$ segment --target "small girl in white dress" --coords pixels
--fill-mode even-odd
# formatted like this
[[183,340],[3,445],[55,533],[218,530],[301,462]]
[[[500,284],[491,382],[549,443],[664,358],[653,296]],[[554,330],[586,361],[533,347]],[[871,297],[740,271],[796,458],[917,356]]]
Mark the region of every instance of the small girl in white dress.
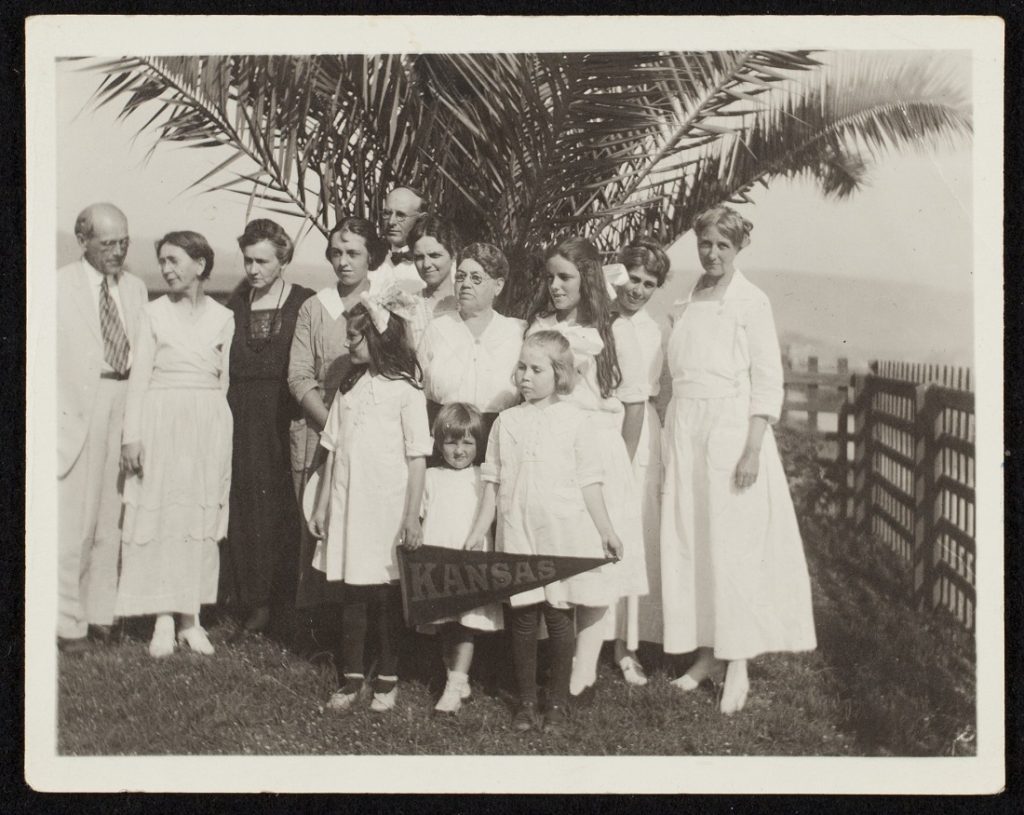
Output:
[[419,369],[407,340],[406,325],[398,313],[399,304],[383,296],[377,300],[364,296],[364,301],[349,310],[346,327],[348,352],[354,367],[341,383],[340,392],[332,403],[320,443],[329,453],[308,529],[318,539],[312,565],[331,581],[343,581],[340,649],[344,682],[329,700],[329,709],[348,710],[362,694],[365,676],[364,649],[371,618],[375,618],[379,652],[371,709],[382,712],[394,708],[397,690],[398,642],[404,632],[398,577],[396,546],[418,547],[422,533],[419,519],[427,457],[432,448],[426,416],[426,401],[419,383]]
[[[483,487],[477,459],[485,447],[483,415],[471,404],[455,402],[443,407],[436,417],[433,428],[434,456],[443,465],[427,468],[423,499],[423,544],[461,550],[472,525]],[[456,714],[470,693],[468,675],[474,654],[474,635],[476,631],[492,632],[502,628],[501,604],[493,603],[436,621],[424,629],[431,634],[440,627],[444,662],[447,672],[446,687],[434,710],[446,714]],[[485,535],[490,549],[490,531]]]
[[[525,403],[502,411],[491,430],[482,475],[485,486],[477,516],[466,542],[466,549],[482,548],[497,508],[496,550],[516,554],[601,558],[622,556],[623,546],[611,522],[602,489],[604,474],[601,457],[593,442],[595,428],[592,413],[563,398],[572,393],[576,375],[570,342],[557,331],[538,331],[525,339],[514,379]],[[574,611],[579,607],[605,606],[615,590],[614,577],[605,566],[511,596],[505,614],[510,629],[513,660],[520,702],[512,722],[513,729],[524,732],[537,726],[537,634],[541,614],[547,627],[551,660],[543,729],[558,731],[565,725],[574,647]]]

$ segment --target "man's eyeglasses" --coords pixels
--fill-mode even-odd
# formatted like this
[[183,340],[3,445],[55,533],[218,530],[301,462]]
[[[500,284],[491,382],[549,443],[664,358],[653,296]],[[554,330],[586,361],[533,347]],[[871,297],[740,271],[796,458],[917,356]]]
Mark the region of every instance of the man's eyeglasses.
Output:
[[391,221],[393,219],[399,223],[403,223],[411,219],[418,217],[419,213],[407,214],[400,211],[393,211],[385,209],[380,212],[380,220],[387,222]]
[[130,244],[130,239],[127,237],[123,239],[98,241],[100,248],[104,251],[108,252],[116,250],[127,251]]

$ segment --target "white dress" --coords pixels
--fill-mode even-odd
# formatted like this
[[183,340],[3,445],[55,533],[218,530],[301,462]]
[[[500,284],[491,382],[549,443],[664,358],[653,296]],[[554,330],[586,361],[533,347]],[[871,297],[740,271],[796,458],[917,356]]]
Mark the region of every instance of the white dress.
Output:
[[[623,381],[610,398],[602,398],[598,382],[596,358],[604,346],[597,329],[559,320],[553,316],[536,318],[526,335],[542,330],[556,330],[570,341],[578,377],[572,394],[564,398],[591,414],[591,443],[600,456],[604,499],[613,528],[623,544],[624,554],[619,563],[601,568],[613,585],[607,602],[592,605],[609,605],[619,598],[642,595],[648,593],[639,494],[621,431],[623,418],[623,403],[646,402],[648,390],[640,348],[632,331],[617,320],[611,325]],[[637,637],[636,615],[619,614],[614,604],[605,619],[605,639],[623,638],[632,647],[636,647]]]
[[[582,488],[602,481],[601,459],[592,440],[595,423],[589,414],[566,400],[542,407],[525,403],[502,412],[491,429],[482,480],[498,484],[496,551],[518,554],[605,558],[599,534],[584,504]],[[508,600],[512,606],[525,606],[545,601],[562,609],[572,604],[604,606],[618,595],[607,565],[514,595]]]
[[645,405],[644,422],[636,454],[633,460],[633,475],[640,492],[646,570],[650,591],[637,599],[638,637],[640,641],[662,643],[663,617],[661,593],[660,517],[663,468],[661,458],[661,423],[653,401],[660,394],[660,382],[664,361],[664,337],[662,328],[644,308],[631,315],[622,315],[619,320],[634,330],[643,356],[644,370],[649,382],[649,399]]
[[417,296],[417,302],[409,321],[409,327],[412,345],[415,351],[419,349],[425,332],[431,322],[445,314],[457,312],[458,306],[458,301],[454,293],[452,281],[450,277],[441,284],[432,296],[425,296],[425,290]]
[[[435,546],[458,550],[462,550],[475,517],[483,486],[479,467],[472,466],[459,470],[443,467],[431,467],[426,472],[422,508],[423,523],[422,528],[424,545]],[[493,603],[463,612],[456,617],[448,617],[436,621],[437,623],[457,620],[465,627],[481,631],[495,631],[502,628],[502,611],[500,603]],[[421,627],[426,633],[432,633],[433,624]],[[492,548],[489,531],[487,550]]]
[[735,487],[734,474],[746,442],[750,416],[761,415],[777,421],[783,398],[781,358],[770,305],[766,296],[737,271],[721,301],[680,301],[666,353],[674,387],[663,434],[665,476],[662,508],[662,591],[664,611],[664,648],[667,653],[688,653],[699,647],[713,647],[716,657],[727,660],[748,659],[764,652],[809,650],[816,647],[809,580],[798,526],[786,478],[770,426],[764,434],[756,483],[742,492]]
[[312,565],[330,580],[363,585],[388,583],[398,579],[396,545],[403,523],[408,477],[408,458],[429,455],[432,451],[423,392],[403,379],[392,380],[364,373],[348,393],[338,395],[332,403],[320,444],[335,455],[326,538],[317,542]]
[[424,390],[428,400],[443,405],[458,401],[471,404],[484,413],[497,413],[517,403],[518,396],[513,377],[522,346],[525,322],[494,312],[490,321],[479,337],[474,337],[457,311],[439,316],[428,324],[417,353],[424,372]]
[[233,312],[208,297],[194,323],[165,296],[146,305],[134,343],[134,360],[129,382],[123,436],[124,443],[141,442],[143,450],[143,474],[125,477],[120,578],[115,615],[126,616],[173,612],[197,615],[202,604],[216,603],[219,568],[218,542],[226,536],[229,504],[233,419],[227,400],[229,354],[234,328]]

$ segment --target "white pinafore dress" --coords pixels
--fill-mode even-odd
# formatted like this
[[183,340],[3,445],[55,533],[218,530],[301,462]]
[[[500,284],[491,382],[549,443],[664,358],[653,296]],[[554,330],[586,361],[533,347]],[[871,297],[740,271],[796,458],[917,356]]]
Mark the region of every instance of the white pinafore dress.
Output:
[[666,413],[663,435],[664,480],[661,533],[662,595],[664,614],[664,650],[668,653],[688,653],[699,647],[713,647],[716,658],[728,660],[748,659],[764,652],[811,650],[816,645],[808,574],[795,512],[771,427],[764,434],[756,483],[742,492],[735,486],[734,474],[745,445],[752,414],[777,420],[782,402],[781,359],[770,306],[766,296],[737,271],[722,301],[685,301],[677,305],[676,320],[666,349],[674,391]]

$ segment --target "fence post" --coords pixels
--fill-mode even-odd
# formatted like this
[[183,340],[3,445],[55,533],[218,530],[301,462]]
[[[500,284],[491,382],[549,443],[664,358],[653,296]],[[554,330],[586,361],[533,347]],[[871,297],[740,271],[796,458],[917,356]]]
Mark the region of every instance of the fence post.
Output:
[[870,501],[870,481],[867,476],[870,465],[870,416],[872,392],[871,375],[853,377],[854,396],[852,402],[854,414],[854,450],[851,491],[852,495],[854,530],[855,534],[866,534],[870,532],[871,522]]
[[913,595],[917,607],[929,611],[933,608],[934,556],[934,500],[935,494],[934,453],[934,407],[933,390],[930,384],[918,384],[915,389],[914,524],[913,571]]
[[[819,387],[817,382],[807,382],[805,390],[808,408],[807,415],[808,427],[812,430],[818,430],[818,414],[814,407],[816,406]],[[807,369],[808,373],[813,374],[818,373],[818,360],[817,356],[808,356]]]

